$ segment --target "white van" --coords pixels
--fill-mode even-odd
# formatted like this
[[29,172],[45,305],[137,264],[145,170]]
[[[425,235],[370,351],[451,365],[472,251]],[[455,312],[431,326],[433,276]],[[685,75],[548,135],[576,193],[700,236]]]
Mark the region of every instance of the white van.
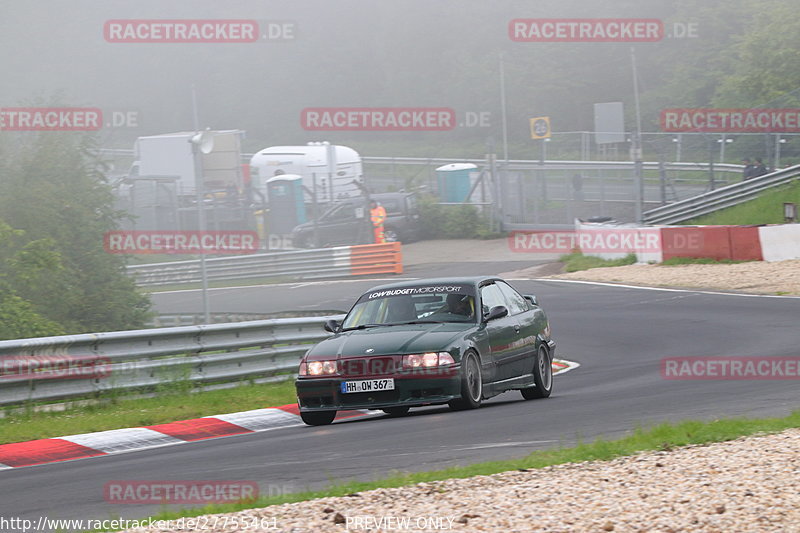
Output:
[[304,146],[276,146],[262,149],[252,157],[250,162],[252,183],[266,195],[266,181],[278,175],[287,174],[302,175],[305,201],[311,204],[314,200],[313,195],[316,191],[316,202],[323,203],[362,195],[359,185],[363,175],[361,158],[356,151],[346,146],[333,145],[326,143],[310,143]]

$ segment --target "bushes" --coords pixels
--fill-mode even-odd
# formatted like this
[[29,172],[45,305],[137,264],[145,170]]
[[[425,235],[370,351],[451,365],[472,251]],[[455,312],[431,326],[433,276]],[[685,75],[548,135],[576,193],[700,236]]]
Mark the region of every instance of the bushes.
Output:
[[462,239],[477,238],[481,239],[499,237],[499,234],[493,233],[488,218],[481,213],[476,206],[467,204],[455,205],[443,205],[436,203],[436,198],[432,196],[425,196],[420,199],[419,207],[420,213],[421,239]]

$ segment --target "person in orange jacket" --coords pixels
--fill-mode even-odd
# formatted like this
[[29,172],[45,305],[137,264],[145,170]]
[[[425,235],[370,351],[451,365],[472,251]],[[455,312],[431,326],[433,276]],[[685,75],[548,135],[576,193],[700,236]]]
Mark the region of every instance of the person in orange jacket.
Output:
[[384,207],[379,204],[374,199],[370,203],[370,215],[374,230],[374,242],[378,244],[386,242],[384,231],[384,224],[386,217],[386,212]]

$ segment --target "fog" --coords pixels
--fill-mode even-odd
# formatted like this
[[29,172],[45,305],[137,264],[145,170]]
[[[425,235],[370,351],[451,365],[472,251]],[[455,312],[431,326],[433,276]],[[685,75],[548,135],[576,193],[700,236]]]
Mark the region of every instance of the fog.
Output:
[[[43,2],[2,1],[0,38],[4,52],[0,60],[0,106],[57,105],[100,107],[108,124],[114,112],[135,118],[130,123],[104,128],[99,134],[104,147],[129,148],[136,136],[192,129],[191,86],[196,86],[202,127],[246,129],[250,149],[271,144],[304,143],[318,138],[364,146],[381,153],[381,143],[421,144],[416,152],[438,143],[466,143],[481,150],[487,138],[501,135],[499,70],[501,54],[505,62],[510,143],[525,142],[528,116],[551,115],[558,118],[557,131],[584,131],[592,129],[592,103],[623,100],[632,110],[631,43],[524,43],[511,41],[507,25],[514,18],[646,18],[692,22],[684,2],[620,0],[616,2],[558,1],[415,0],[189,1],[60,0]],[[299,114],[307,107],[444,107],[454,109],[460,126],[445,132],[317,132],[303,130]],[[240,43],[146,43],[110,42],[103,34],[107,20],[236,19],[257,20],[261,32],[272,32],[274,40]],[[635,44],[641,59],[642,91],[656,89],[665,73],[664,49],[680,55],[680,47],[697,46],[704,36]],[[657,69],[648,67],[652,54],[662,54]],[[651,114],[644,119],[651,124],[656,118]]]

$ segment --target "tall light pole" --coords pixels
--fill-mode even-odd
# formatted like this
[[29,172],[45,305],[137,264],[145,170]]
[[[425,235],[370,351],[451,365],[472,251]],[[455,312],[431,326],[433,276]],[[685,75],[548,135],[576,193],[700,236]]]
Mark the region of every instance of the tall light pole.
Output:
[[507,114],[506,103],[505,73],[504,64],[504,57],[501,52],[499,58],[499,63],[501,99],[501,110],[502,132],[503,152],[503,156],[506,166],[508,166],[509,157],[508,152]]
[[[501,110],[502,134],[504,167],[504,172],[507,171],[509,163],[508,146],[507,119],[506,98],[504,57],[501,52],[499,58]],[[496,198],[494,202],[497,207],[497,215],[499,223],[499,228],[502,232],[504,215],[502,179],[496,171],[494,156],[490,164],[492,177],[495,181]]]
[[641,116],[639,96],[638,78],[635,51],[631,46],[631,54],[633,81],[635,107],[636,117],[636,127],[631,149],[631,156],[634,161],[635,213],[635,218],[637,223],[641,223],[643,218],[643,203],[644,199],[643,180],[642,144],[641,131]]
[[[192,102],[194,129],[195,133],[190,140],[192,147],[194,162],[196,197],[198,216],[198,231],[202,233],[205,229],[205,212],[204,207],[202,154],[210,151],[210,147],[213,146],[213,141],[209,140],[208,134],[200,132],[197,102],[195,86],[192,84]],[[211,323],[207,273],[205,253],[201,249],[200,258],[202,303],[204,319],[204,323],[208,324]]]

